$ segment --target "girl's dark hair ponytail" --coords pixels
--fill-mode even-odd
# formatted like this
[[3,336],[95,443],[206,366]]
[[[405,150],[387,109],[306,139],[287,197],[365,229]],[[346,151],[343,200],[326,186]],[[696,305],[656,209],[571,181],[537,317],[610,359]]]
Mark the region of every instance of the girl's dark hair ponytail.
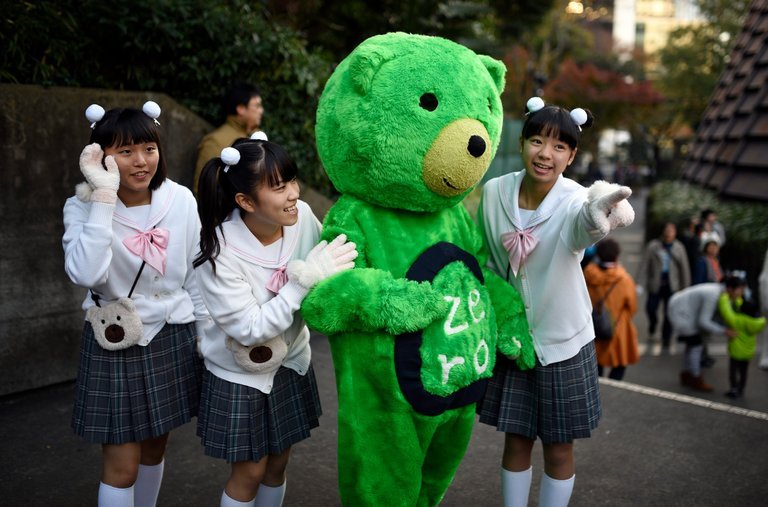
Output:
[[215,274],[215,259],[221,250],[216,229],[222,230],[221,225],[234,210],[240,209],[235,200],[236,193],[248,194],[255,199],[254,192],[260,184],[275,186],[281,181],[287,182],[296,178],[298,170],[292,158],[278,145],[272,142],[243,138],[234,142],[232,146],[238,150],[241,159],[235,164],[227,167],[220,157],[209,160],[202,169],[197,188],[198,202],[198,210],[201,222],[200,243],[200,252],[192,262],[195,269],[210,260]]

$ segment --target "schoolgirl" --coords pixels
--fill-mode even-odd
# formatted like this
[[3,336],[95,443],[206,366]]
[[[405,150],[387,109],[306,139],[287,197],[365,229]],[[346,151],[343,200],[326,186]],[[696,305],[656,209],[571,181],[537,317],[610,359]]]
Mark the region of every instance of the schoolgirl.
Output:
[[92,123],[90,142],[80,155],[80,168],[86,180],[64,204],[64,245],[66,273],[75,284],[90,289],[82,307],[87,310],[82,341],[72,423],[75,432],[87,441],[102,444],[103,465],[97,504],[110,507],[155,505],[164,470],[164,454],[170,431],[189,421],[197,414],[202,365],[196,351],[197,324],[205,326],[209,318],[198,292],[192,268],[193,257],[198,250],[199,225],[193,193],[167,178],[159,125],[160,106],[150,101],[141,109],[105,109],[93,104],[85,114]]
[[593,119],[590,112],[579,108],[572,111],[556,106],[546,106],[541,98],[529,99],[520,142],[524,170],[490,180],[484,187],[479,217],[490,252],[489,266],[513,284],[522,296],[537,358],[537,365],[532,370],[520,371],[514,362],[501,360],[497,365],[485,396],[478,406],[481,421],[506,433],[502,464],[502,490],[505,506],[526,506],[532,477],[531,454],[536,437],[542,439],[545,471],[541,484],[539,506],[564,506],[569,502],[575,476],[573,439],[589,437],[601,417],[590,300],[580,264],[585,249],[603,237],[613,228],[631,224],[634,214],[626,199],[631,193],[629,188],[598,181],[588,189],[562,175],[576,156],[582,128],[591,126]]
[[214,330],[204,337],[201,346],[206,368],[197,430],[207,455],[231,462],[231,472],[221,497],[221,506],[281,506],[285,491],[285,473],[292,445],[309,437],[311,429],[317,427],[321,409],[312,365],[308,330],[298,311],[305,294],[318,280],[354,266],[355,248],[342,234],[330,243],[318,241],[322,227],[307,204],[299,200],[296,164],[280,146],[263,138],[239,140],[203,167],[198,189],[199,210],[202,221],[200,252],[194,263],[202,296],[216,325]]

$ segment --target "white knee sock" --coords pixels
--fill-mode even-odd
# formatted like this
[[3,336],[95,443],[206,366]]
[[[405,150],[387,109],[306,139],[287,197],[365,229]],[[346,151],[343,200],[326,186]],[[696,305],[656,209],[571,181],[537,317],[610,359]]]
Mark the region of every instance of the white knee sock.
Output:
[[532,480],[532,466],[528,469],[520,472],[514,472],[501,468],[501,476],[503,503],[504,507],[526,507],[528,502],[530,487]]
[[260,484],[255,498],[254,507],[281,507],[285,493],[286,487],[286,481],[282,485],[275,487],[266,486],[264,483]]
[[101,482],[99,487],[98,496],[98,507],[134,507],[134,488],[133,486],[126,488],[117,488]]
[[539,507],[565,507],[568,505],[573,488],[575,479],[575,475],[568,479],[562,480],[553,479],[545,473],[542,476],[542,480],[540,488],[539,503]]
[[164,467],[164,459],[158,464],[153,466],[140,464],[136,481],[134,485],[135,489],[134,494],[134,503],[135,507],[155,507],[163,477]]
[[253,507],[254,503],[254,499],[246,502],[241,502],[233,499],[226,494],[226,491],[223,491],[220,502],[220,507]]

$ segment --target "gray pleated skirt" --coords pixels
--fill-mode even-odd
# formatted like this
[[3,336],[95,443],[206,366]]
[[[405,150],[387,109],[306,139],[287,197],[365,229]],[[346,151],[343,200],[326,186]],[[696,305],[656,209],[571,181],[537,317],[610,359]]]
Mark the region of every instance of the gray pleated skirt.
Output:
[[540,438],[543,443],[568,443],[579,438],[588,438],[597,427],[601,414],[597,366],[594,342],[590,341],[574,358],[545,366],[538,363],[534,369],[523,371],[519,370],[514,362],[499,356],[494,373],[483,399],[478,403],[477,410],[480,422],[494,426],[500,431],[516,434],[533,439]]
[[318,390],[312,365],[304,376],[287,367],[280,367],[275,376],[271,392],[266,394],[254,388],[226,381],[205,370],[204,376],[200,410],[197,425],[197,433],[201,440],[206,455],[216,458],[224,459],[229,463],[244,461],[258,461],[265,456],[279,454],[298,442],[310,437],[310,430],[319,426],[321,408]]
[[195,324],[166,324],[146,347],[137,345],[119,351],[108,351],[99,346],[95,339],[91,325],[86,320],[84,328],[80,354],[80,365],[75,387],[75,399],[72,420],[74,432],[91,443],[118,444],[142,441],[160,436],[188,422],[197,414],[204,366],[196,351]]

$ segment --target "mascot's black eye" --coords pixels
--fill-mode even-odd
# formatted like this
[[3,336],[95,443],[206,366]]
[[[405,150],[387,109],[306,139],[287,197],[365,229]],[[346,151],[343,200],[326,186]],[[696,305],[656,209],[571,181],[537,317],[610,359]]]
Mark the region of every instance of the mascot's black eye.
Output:
[[437,98],[434,94],[430,93],[424,93],[420,98],[420,107],[430,112],[436,110],[438,106],[438,102]]

